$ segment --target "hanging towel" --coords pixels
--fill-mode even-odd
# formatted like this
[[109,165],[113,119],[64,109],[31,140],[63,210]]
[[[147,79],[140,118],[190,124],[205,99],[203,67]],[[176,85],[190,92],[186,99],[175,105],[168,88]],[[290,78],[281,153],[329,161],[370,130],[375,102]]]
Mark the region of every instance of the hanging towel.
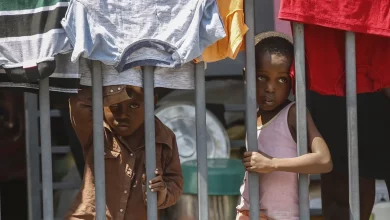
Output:
[[72,50],[71,46],[66,34],[61,25],[60,21],[65,15],[70,0],[25,0],[21,1],[9,0],[0,0],[0,66],[5,69],[6,73],[13,82],[23,83],[30,82],[36,82],[51,75],[56,68],[55,55]]

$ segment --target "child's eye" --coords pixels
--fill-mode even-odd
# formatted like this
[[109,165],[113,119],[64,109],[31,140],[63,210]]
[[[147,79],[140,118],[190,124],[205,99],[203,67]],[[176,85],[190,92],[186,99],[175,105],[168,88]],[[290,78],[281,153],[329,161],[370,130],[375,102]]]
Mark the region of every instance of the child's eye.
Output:
[[139,107],[139,105],[137,104],[130,104],[129,107],[133,109],[135,109]]
[[285,78],[280,78],[279,81],[281,83],[287,83],[289,81]]
[[258,76],[257,80],[258,79],[260,81],[265,81],[266,79],[266,77],[262,76]]
[[117,108],[118,106],[118,104],[114,104],[109,106],[111,107],[109,108]]

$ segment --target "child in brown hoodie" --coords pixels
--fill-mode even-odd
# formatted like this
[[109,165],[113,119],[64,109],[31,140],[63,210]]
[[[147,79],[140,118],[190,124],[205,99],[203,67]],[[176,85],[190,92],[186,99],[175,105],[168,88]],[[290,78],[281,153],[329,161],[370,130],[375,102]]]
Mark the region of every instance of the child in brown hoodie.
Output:
[[[120,85],[103,87],[105,147],[104,145],[105,157],[106,206],[106,219],[125,220],[147,220],[145,177],[145,145],[144,140],[145,136],[144,127],[145,120],[144,111],[144,98],[142,88],[138,87]],[[87,220],[95,219],[96,212],[95,205],[94,164],[93,165],[92,95],[90,87],[84,87],[78,95],[70,98],[70,107],[71,121],[83,148],[85,160],[85,172],[81,189],[74,202],[66,218],[72,220],[80,219]],[[156,177],[152,179],[148,185],[153,192],[157,192],[158,208],[163,209],[173,205],[182,193],[183,181],[179,155],[174,133],[159,120],[155,117],[156,163]]]

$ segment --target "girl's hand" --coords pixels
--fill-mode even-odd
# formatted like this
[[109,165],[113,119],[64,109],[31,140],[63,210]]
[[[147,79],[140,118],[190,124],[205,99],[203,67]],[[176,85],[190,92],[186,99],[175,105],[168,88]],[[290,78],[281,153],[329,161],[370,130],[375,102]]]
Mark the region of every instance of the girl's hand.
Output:
[[243,163],[247,171],[261,173],[267,173],[272,172],[276,169],[274,164],[273,162],[273,158],[263,153],[255,152],[245,152],[244,154]]

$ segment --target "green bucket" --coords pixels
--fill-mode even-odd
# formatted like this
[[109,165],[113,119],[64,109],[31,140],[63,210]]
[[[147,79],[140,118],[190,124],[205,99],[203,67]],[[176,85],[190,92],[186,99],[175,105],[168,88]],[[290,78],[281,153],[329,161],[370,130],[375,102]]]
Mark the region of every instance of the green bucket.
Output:
[[[208,195],[215,196],[228,196],[239,195],[240,193],[239,189],[243,182],[245,171],[244,167],[241,160],[233,159],[208,159]],[[184,194],[189,194],[196,195],[198,192],[198,182],[197,163],[196,159],[191,161],[188,161],[182,164],[182,168],[184,181]]]

